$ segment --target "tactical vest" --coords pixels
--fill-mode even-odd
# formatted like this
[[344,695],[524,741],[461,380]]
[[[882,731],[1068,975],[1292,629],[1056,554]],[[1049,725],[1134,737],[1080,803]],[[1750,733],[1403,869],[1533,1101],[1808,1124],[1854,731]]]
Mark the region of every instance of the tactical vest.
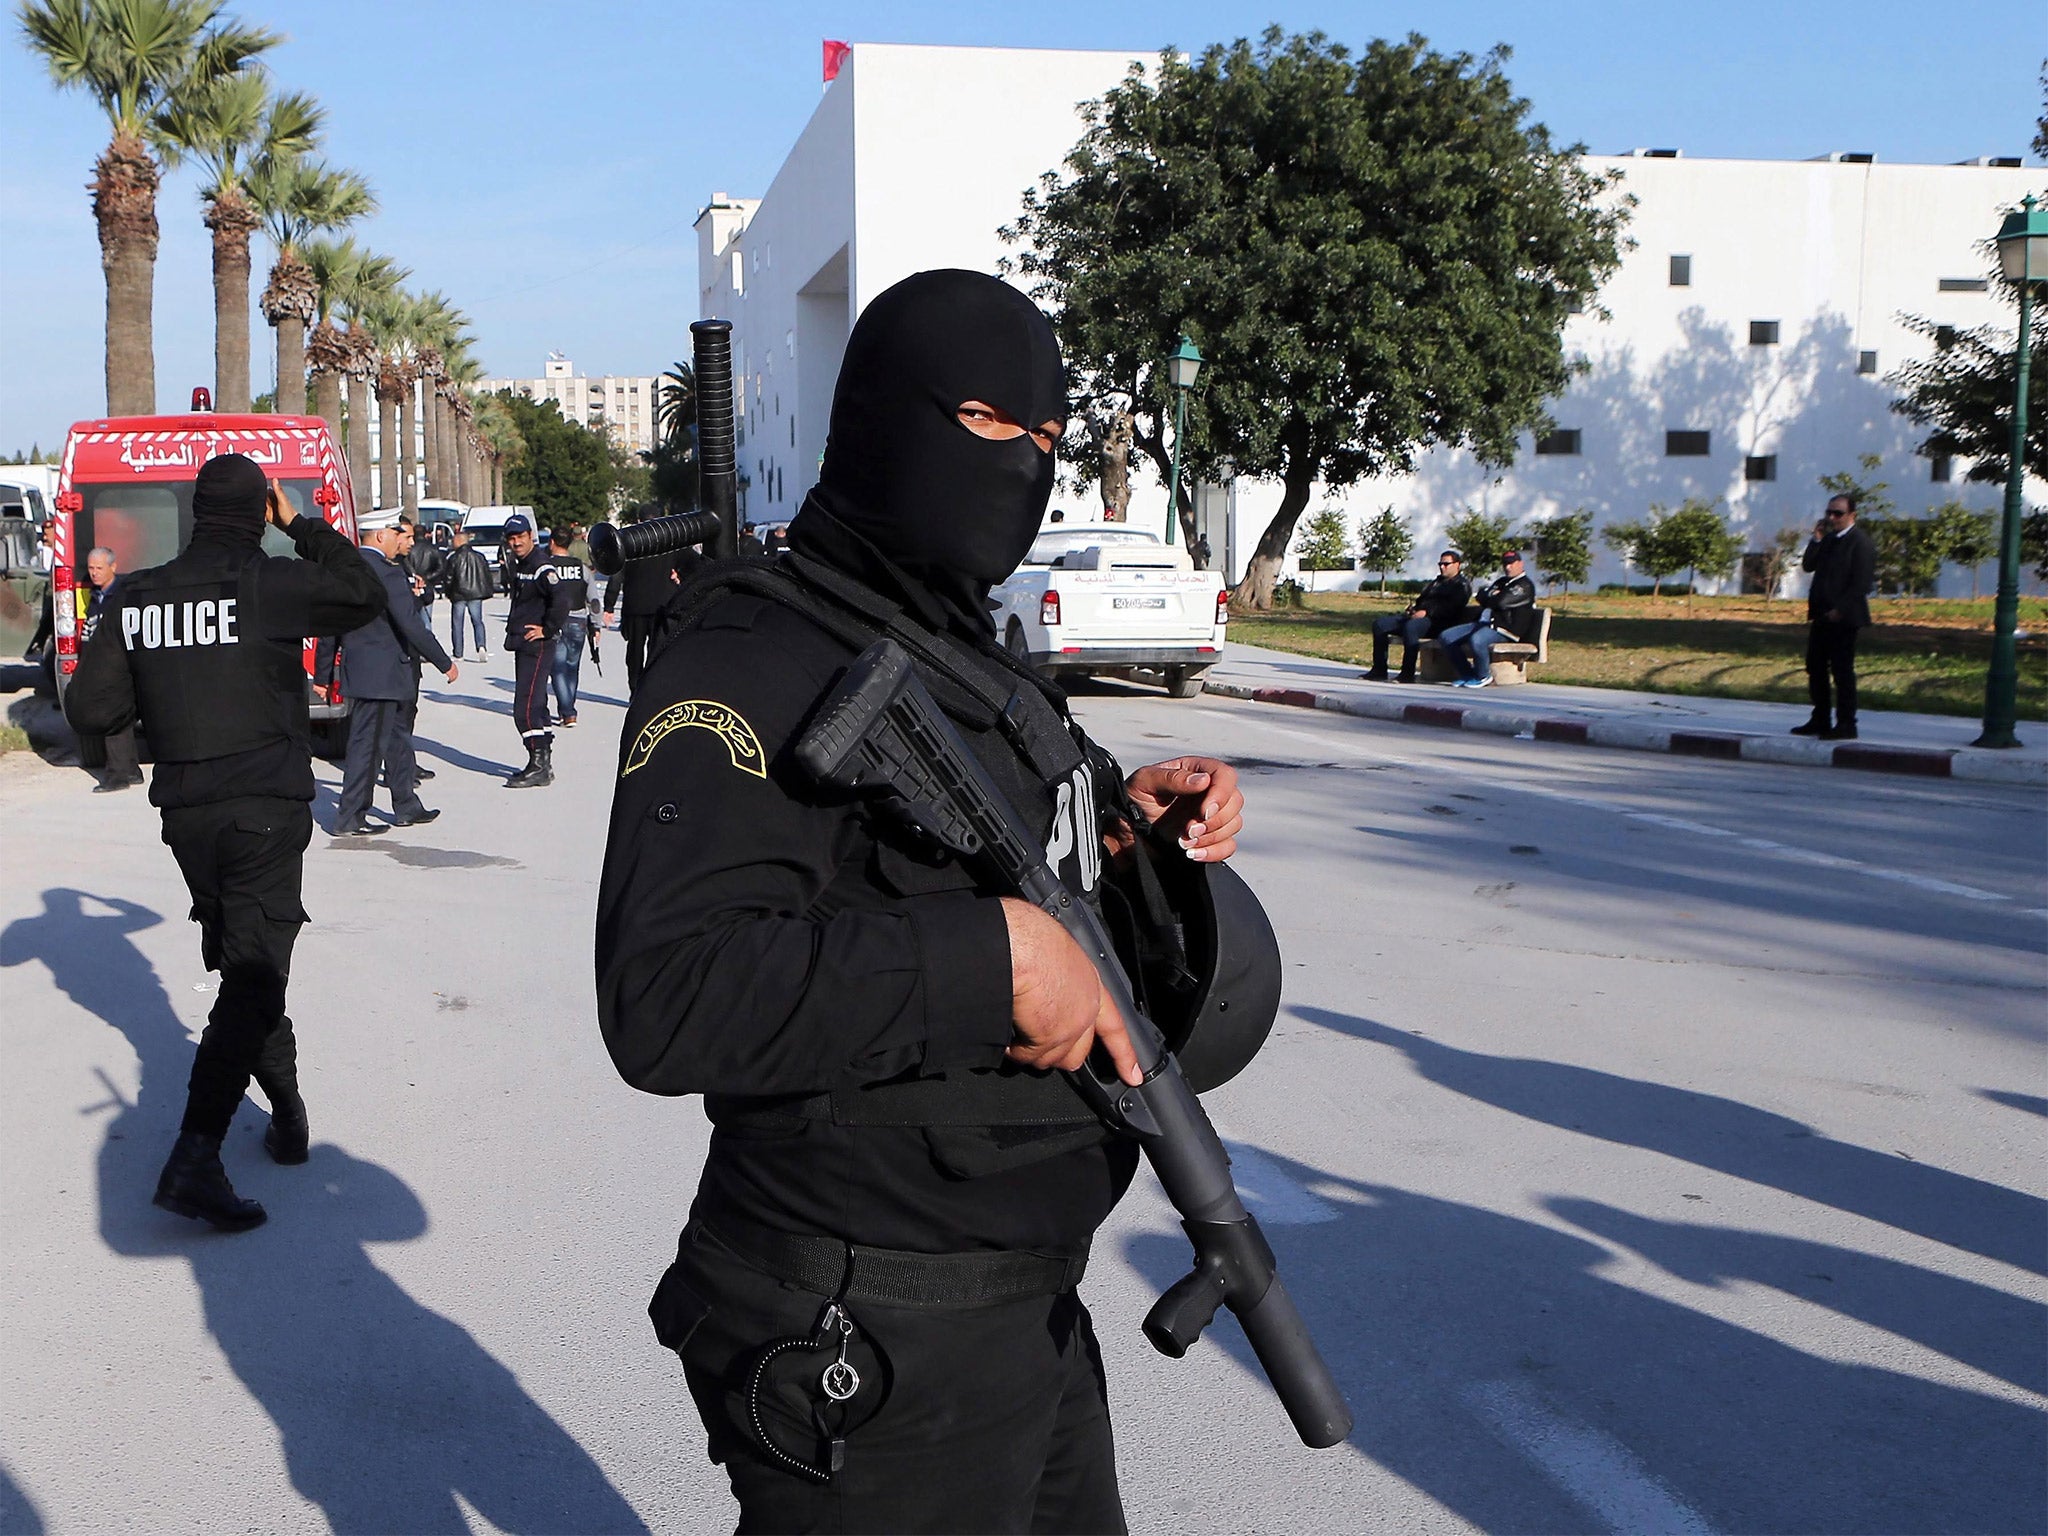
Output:
[[588,570],[576,556],[566,552],[549,554],[544,562],[555,569],[558,580],[568,595],[571,615],[583,612],[587,608],[589,592]]
[[187,553],[164,565],[123,578],[118,593],[118,623],[135,688],[139,714],[156,759],[168,762],[203,761],[256,750],[307,735],[307,699],[300,643],[267,639],[263,633],[260,576],[267,557],[254,551]]
[[[1102,821],[1113,813],[1140,827],[1114,758],[1079,733],[1058,690],[998,647],[976,648],[923,627],[891,601],[807,557],[787,553],[771,559],[738,559],[705,566],[682,595],[675,633],[687,632],[723,597],[734,592],[759,597],[799,614],[849,647],[849,658],[885,634],[905,645],[925,683],[1007,798],[1029,816],[1051,801],[1047,858],[1057,871],[1068,853],[1086,874],[1100,870]],[[1039,1160],[1110,1135],[1061,1073],[1036,1073],[1004,1061],[999,1067],[910,1076],[821,1095],[774,1098],[706,1095],[706,1112],[715,1124],[771,1130],[806,1120],[828,1120],[843,1126],[921,1127],[941,1161],[959,1175],[972,1176]],[[874,845],[865,864],[844,868],[833,885],[909,897],[985,889],[975,872],[883,814],[867,823]],[[1104,886],[1092,881],[1082,897],[1097,905]]]

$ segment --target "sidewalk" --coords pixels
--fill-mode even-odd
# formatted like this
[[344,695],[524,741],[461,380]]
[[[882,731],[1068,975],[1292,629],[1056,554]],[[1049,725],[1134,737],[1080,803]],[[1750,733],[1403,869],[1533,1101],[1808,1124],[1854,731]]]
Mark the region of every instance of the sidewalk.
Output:
[[2020,723],[2021,748],[2001,751],[1971,749],[1980,723],[1959,717],[1873,710],[1861,714],[1857,742],[1832,743],[1787,734],[1810,713],[1805,706],[1532,683],[1475,690],[1438,685],[1363,682],[1356,666],[1232,642],[1206,678],[1206,691],[1228,697],[1331,711],[1377,720],[1490,733],[1524,739],[1670,753],[1696,757],[1844,768],[2014,784],[2048,785],[2048,724]]

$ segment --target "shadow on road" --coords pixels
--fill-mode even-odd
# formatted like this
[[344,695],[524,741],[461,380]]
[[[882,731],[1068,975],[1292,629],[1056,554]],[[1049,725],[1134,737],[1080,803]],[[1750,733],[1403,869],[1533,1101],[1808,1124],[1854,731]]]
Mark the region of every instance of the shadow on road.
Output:
[[1665,1155],[1810,1200],[2039,1274],[2048,1272],[2048,1202],[2015,1190],[1830,1138],[1788,1117],[1716,1096],[1555,1062],[1469,1052],[1364,1018],[1299,1005],[1290,1011],[1312,1024],[1403,1051],[1420,1076],[1454,1092],[1537,1122]]
[[415,735],[413,743],[417,752],[430,755],[451,766],[500,778],[508,776],[516,770],[514,765],[483,758],[436,740]]
[[33,1502],[14,1480],[4,1466],[0,1466],[0,1536],[42,1536],[45,1526],[40,1513]]
[[[115,1093],[88,1113],[114,1109],[98,1158],[101,1236],[111,1251],[129,1257],[182,1257],[191,1264],[207,1322],[231,1367],[276,1424],[293,1484],[341,1532],[467,1532],[461,1499],[499,1529],[515,1532],[617,1532],[647,1528],[594,1461],[465,1329],[415,1300],[372,1261],[368,1244],[417,1240],[429,1229],[425,1208],[399,1177],[330,1143],[316,1143],[304,1168],[276,1169],[259,1159],[260,1112],[244,1112],[225,1152],[232,1179],[271,1209],[268,1226],[229,1237],[154,1210],[148,1196],[179,1121],[191,1043],[161,983],[130,935],[162,921],[158,914],[133,903],[63,888],[44,891],[45,912],[0,932],[0,966],[40,961],[75,1004],[122,1032],[139,1059],[141,1087],[132,1105]],[[300,1032],[302,1050],[320,1051],[318,1022]]]
[[[1609,1250],[1552,1227],[1463,1204],[1345,1178],[1268,1152],[1259,1154],[1331,1208],[1310,1226],[1272,1214],[1266,1228],[1288,1283],[1357,1414],[1351,1445],[1483,1531],[1724,1530],[1863,1533],[2036,1531],[2047,1492],[2048,1427],[2030,1407],[1879,1368],[1834,1362],[1602,1277]],[[1727,1239],[1733,1268],[1780,1277],[1785,1266],[1837,1264],[1838,1309],[1892,1321],[1927,1299],[1956,1307],[1981,1306],[1981,1289],[1873,1258],[1845,1267],[1836,1251],[1740,1232],[1715,1233],[1634,1218],[1576,1201],[1568,1214],[1659,1252],[1698,1259],[1711,1240]],[[1189,1248],[1179,1235],[1139,1234],[1125,1244],[1131,1263],[1161,1289],[1186,1271]],[[2021,1320],[2007,1297],[1968,1328],[2002,1335],[1993,1345],[1951,1337],[1960,1354],[1987,1353],[2009,1367],[2027,1342],[2002,1334]],[[1209,1337],[1251,1373],[1260,1371],[1236,1322],[1221,1314]]]
[[2041,1096],[2004,1090],[1978,1089],[1976,1093],[1985,1100],[2038,1116],[2048,1117],[2048,1099]]

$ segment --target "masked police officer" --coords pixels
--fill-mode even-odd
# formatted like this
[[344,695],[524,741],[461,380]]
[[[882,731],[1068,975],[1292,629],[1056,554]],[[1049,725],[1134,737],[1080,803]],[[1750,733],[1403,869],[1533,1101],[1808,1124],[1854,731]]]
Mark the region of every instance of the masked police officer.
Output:
[[562,582],[562,569],[536,546],[532,523],[524,514],[512,514],[504,524],[505,545],[510,558],[510,601],[505,647],[515,657],[514,720],[528,753],[528,762],[506,780],[507,787],[543,787],[553,782],[551,755],[552,739],[548,699],[555,639],[562,630],[571,612],[571,595]]
[[1044,838],[1050,861],[1077,896],[1092,901],[1121,818],[1175,816],[1189,858],[1223,859],[1234,849],[1242,801],[1226,764],[1187,756],[1129,777],[1068,720],[1060,692],[1007,658],[988,615],[986,592],[1021,560],[1041,525],[1068,403],[1051,323],[1021,294],[988,276],[953,271],[918,274],[875,298],[851,332],[835,395],[826,458],[779,560],[704,567],[685,592],[679,628],[641,681],[625,729],[596,928],[599,1020],[626,1081],[655,1094],[702,1093],[715,1131],[688,1227],[650,1308],[658,1337],[675,1351],[748,1530],[1108,1531],[1123,1528],[1101,1362],[1077,1289],[1092,1237],[1133,1177],[1134,1146],[1111,1140],[1056,1068],[1078,1068],[1098,1042],[1135,1082],[1130,1043],[1091,966],[1053,920],[885,819],[811,786],[790,751],[815,704],[869,639],[901,639],[973,751]]
[[[312,776],[301,637],[347,632],[384,612],[385,594],[351,542],[316,515],[298,515],[253,460],[233,453],[207,461],[193,483],[191,541],[172,562],[123,578],[113,610],[85,648],[65,698],[66,715],[77,730],[108,735],[140,719],[156,761],[149,795],[190,891],[206,966],[220,973],[219,991],[195,1057],[180,1135],[160,1178],[154,1204],[225,1230],[244,1230],[265,1221],[263,1206],[237,1197],[220,1162],[221,1143],[252,1075],[271,1103],[265,1148],[279,1164],[306,1162],[310,1127],[297,1083],[295,1035],[284,1008],[291,954],[305,915],[301,900],[302,857],[311,835]],[[267,520],[288,535],[301,559],[265,557],[259,548]]]

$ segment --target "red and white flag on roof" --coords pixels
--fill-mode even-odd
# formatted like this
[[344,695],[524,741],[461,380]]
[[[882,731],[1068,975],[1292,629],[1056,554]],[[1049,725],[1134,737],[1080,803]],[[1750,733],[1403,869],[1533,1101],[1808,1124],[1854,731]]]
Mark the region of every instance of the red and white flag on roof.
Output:
[[851,45],[847,42],[835,40],[824,40],[822,47],[822,61],[823,81],[828,83],[836,79],[851,50]]

